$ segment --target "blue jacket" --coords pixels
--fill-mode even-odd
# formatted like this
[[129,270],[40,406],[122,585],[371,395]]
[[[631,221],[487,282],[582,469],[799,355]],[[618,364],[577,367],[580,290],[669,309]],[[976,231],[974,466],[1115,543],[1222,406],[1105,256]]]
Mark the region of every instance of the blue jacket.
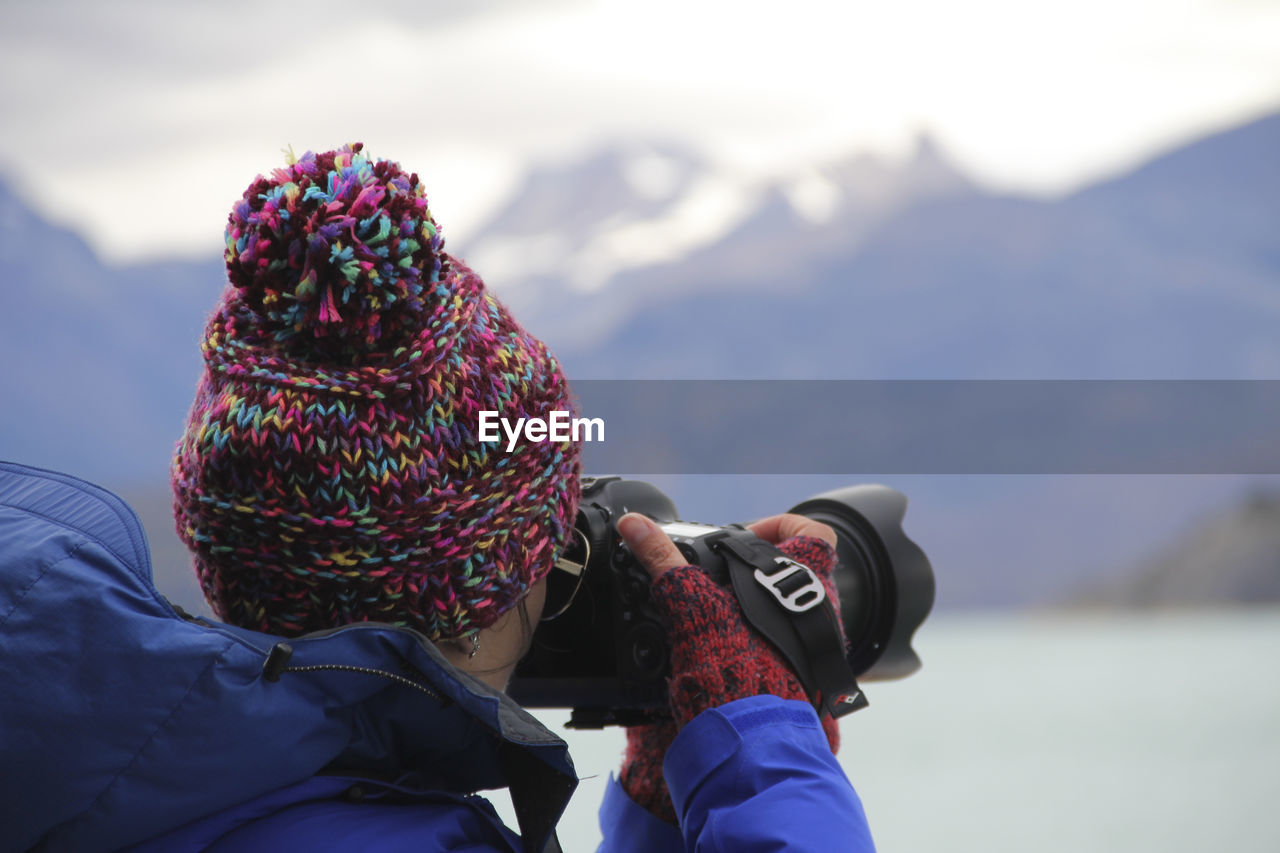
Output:
[[[556,850],[553,828],[577,782],[565,744],[505,696],[449,666],[426,638],[410,630],[366,623],[289,640],[181,615],[154,589],[143,531],[132,511],[115,495],[71,477],[0,462],[0,852],[20,851],[368,849],[389,850]],[[871,849],[858,800],[828,751],[811,708],[771,697],[755,697],[703,714],[683,731],[667,757],[666,772],[682,822],[686,850],[778,849],[769,839],[786,838],[799,849]],[[602,808],[606,850],[679,850],[679,835],[632,803],[614,782]],[[507,829],[477,790],[510,787],[521,835]]]

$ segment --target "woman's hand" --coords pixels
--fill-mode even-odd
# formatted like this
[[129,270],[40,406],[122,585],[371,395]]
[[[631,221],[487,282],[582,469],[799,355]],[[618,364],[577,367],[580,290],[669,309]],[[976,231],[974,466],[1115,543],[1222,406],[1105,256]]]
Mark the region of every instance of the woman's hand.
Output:
[[[623,539],[655,581],[669,570],[688,564],[675,545],[656,523],[637,513],[630,513],[618,521],[618,530]],[[748,529],[764,540],[775,545],[796,537],[809,537],[823,540],[834,549],[838,540],[833,529],[827,525],[797,514],[788,513],[772,516],[747,525]]]
[[[709,708],[753,695],[772,694],[788,699],[809,701],[801,682],[774,647],[746,623],[733,592],[715,583],[699,568],[690,566],[664,531],[648,517],[633,513],[622,516],[617,525],[619,534],[652,578],[651,597],[659,612],[671,646],[670,705],[673,721],[629,728],[627,750],[620,779],[631,798],[662,819],[677,822],[662,774],[662,760],[678,729]],[[833,601],[837,600],[831,573],[834,567],[835,534],[828,526],[797,515],[785,514],[761,520],[748,526],[757,536],[775,545],[788,556],[809,566],[820,577]],[[835,720],[823,720],[833,754],[839,741]]]
[[773,516],[751,523],[746,527],[760,538],[772,544],[778,545],[787,540],[797,537],[809,537],[823,540],[834,549],[837,544],[837,537],[835,532],[830,526],[801,515],[788,513]]

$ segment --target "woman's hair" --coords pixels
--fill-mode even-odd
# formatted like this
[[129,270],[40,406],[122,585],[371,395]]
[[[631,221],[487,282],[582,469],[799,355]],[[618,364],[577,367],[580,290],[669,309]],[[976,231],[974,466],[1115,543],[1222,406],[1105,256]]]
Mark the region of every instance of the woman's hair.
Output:
[[371,159],[356,145],[304,156],[252,183],[230,213],[226,234],[227,286],[209,322],[202,345],[205,368],[171,467],[178,534],[190,548],[204,593],[219,616],[235,625],[287,635],[369,620],[413,626],[431,638],[454,637],[489,626],[546,574],[571,531],[578,497],[579,447],[573,442],[525,442],[512,449],[478,439],[480,411],[493,411],[511,420],[575,410],[565,377],[550,351],[516,322],[474,271],[447,253],[418,178],[393,162]]

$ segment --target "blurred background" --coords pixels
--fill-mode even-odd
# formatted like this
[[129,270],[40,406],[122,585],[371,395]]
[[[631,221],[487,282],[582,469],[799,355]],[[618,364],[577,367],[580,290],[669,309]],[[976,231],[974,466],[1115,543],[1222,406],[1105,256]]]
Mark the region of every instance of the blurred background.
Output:
[[[158,588],[191,610],[202,604],[168,514],[167,464],[200,370],[198,338],[222,286],[222,230],[229,207],[256,174],[284,164],[284,148],[322,150],[355,140],[421,174],[447,241],[580,378],[1133,379],[1280,379],[1280,4],[1269,0],[1098,0],[1036,5],[1012,0],[766,3],[387,0],[357,15],[349,4],[51,2],[0,6],[0,457],[65,470],[120,491],[141,513],[151,539]],[[917,637],[925,669],[902,683],[870,685],[871,707],[844,722],[843,758],[883,851],[1272,850],[1280,843],[1280,776],[1280,478],[1263,473],[1191,476],[875,476],[911,496],[905,527],[934,560],[938,606]],[[656,477],[690,519],[725,522],[774,513],[851,476]],[[570,736],[584,782],[560,831],[567,850],[593,848],[599,790],[621,754],[620,734]]]

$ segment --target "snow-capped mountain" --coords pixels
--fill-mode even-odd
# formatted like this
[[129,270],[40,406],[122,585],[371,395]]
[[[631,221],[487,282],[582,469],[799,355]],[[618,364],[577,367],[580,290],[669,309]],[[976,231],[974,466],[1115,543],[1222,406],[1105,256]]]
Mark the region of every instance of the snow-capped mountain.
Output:
[[[917,202],[969,194],[975,188],[946,159],[930,138],[922,135],[913,154],[901,162],[861,154],[833,162],[803,166],[792,173],[767,179],[748,179],[716,167],[695,152],[677,145],[635,142],[608,147],[580,162],[534,168],[510,199],[474,237],[454,245],[528,325],[569,348],[593,345],[639,306],[687,295],[769,288],[777,280],[793,279],[797,263],[811,266],[852,251],[871,230]],[[571,317],[563,310],[566,303],[575,306]]]

